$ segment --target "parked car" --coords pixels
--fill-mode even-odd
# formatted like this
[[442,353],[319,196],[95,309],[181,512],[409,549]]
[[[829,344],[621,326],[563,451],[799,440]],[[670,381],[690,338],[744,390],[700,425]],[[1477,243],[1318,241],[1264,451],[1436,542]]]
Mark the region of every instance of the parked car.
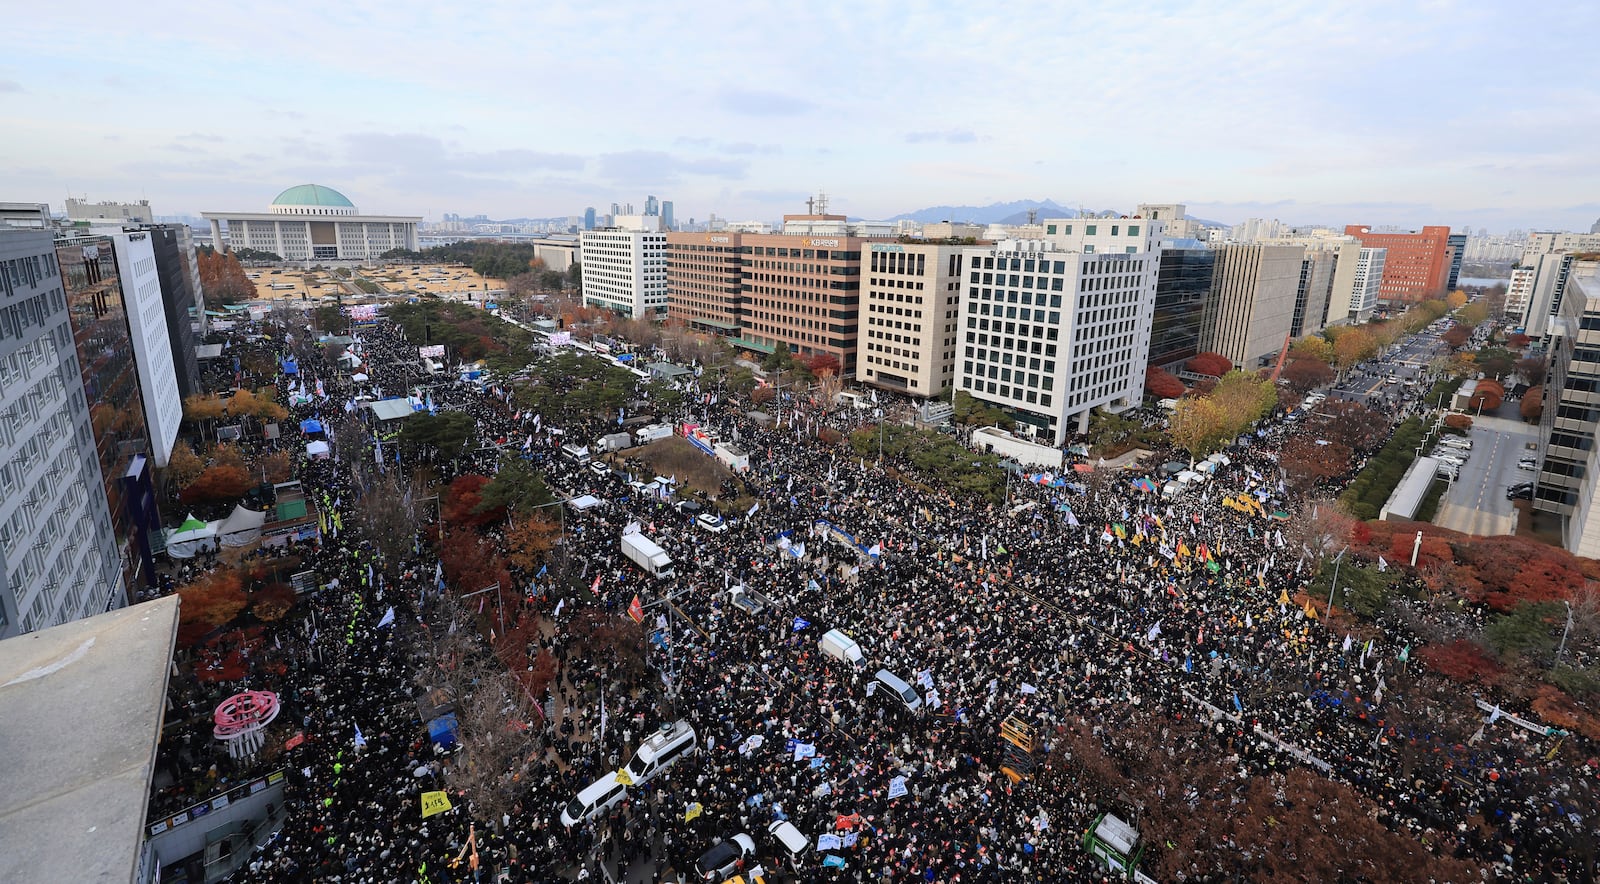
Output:
[[597,460],[592,460],[589,465],[590,470],[599,477],[604,477],[610,474],[610,468],[604,462]]
[[724,533],[729,529],[726,522],[721,516],[708,512],[702,512],[695,517],[695,524],[703,529],[716,533]]
[[1537,469],[1537,463],[1536,459],[1530,457],[1519,459],[1517,465],[1519,469],[1531,471]]
[[695,870],[704,881],[722,881],[730,877],[745,866],[747,858],[753,855],[755,848],[754,841],[748,834],[740,833],[727,840],[720,842],[704,853],[695,863]]
[[1512,488],[1507,490],[1506,496],[1508,500],[1516,499],[1531,500],[1533,493],[1533,487],[1524,487],[1522,488]]

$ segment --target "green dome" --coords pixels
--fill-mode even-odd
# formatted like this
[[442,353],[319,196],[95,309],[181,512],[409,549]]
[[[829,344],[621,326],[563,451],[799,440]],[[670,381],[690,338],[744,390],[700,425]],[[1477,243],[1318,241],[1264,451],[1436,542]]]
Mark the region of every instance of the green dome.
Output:
[[313,184],[303,184],[286,189],[273,201],[272,206],[292,206],[299,207],[310,206],[355,209],[354,205],[347,197],[335,190],[324,186]]

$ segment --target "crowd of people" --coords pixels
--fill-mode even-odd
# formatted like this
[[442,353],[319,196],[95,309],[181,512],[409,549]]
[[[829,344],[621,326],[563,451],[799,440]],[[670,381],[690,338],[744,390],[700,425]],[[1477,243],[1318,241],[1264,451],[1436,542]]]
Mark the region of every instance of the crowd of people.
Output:
[[[1204,485],[1172,500],[1139,488],[1143,467],[1068,486],[1049,474],[1013,482],[1003,504],[953,499],[893,459],[883,463],[817,440],[816,427],[861,421],[796,397],[769,405],[776,422],[751,420],[741,396],[694,379],[658,420],[699,425],[749,452],[751,468],[730,482],[729,532],[708,531],[660,497],[631,491],[623,467],[605,475],[559,453],[562,442],[593,439],[616,424],[607,414],[559,427],[520,408],[504,386],[453,380],[426,391],[433,409],[471,414],[481,445],[440,466],[442,473],[491,472],[506,453],[531,459],[560,499],[590,493],[604,504],[564,515],[563,567],[520,576],[541,626],[527,653],[553,652],[561,665],[537,722],[536,764],[516,809],[469,830],[471,795],[454,812],[422,819],[418,796],[442,786],[453,756],[430,741],[413,701],[429,632],[458,626],[437,621],[438,560],[420,523],[408,557],[388,561],[348,513],[361,493],[355,458],[298,459],[299,479],[327,508],[346,511],[341,528],[300,550],[325,585],[303,627],[285,631],[271,652],[290,662],[273,685],[303,743],[282,762],[291,770],[289,820],[238,880],[464,881],[492,871],[511,881],[691,880],[694,860],[715,843],[748,832],[757,845],[749,864],[776,881],[1096,881],[1106,866],[1082,848],[1082,835],[1102,812],[1137,818],[1109,789],[1049,767],[1070,732],[1113,746],[1130,714],[1207,724],[1202,737],[1225,746],[1240,779],[1298,765],[1361,790],[1386,826],[1416,839],[1417,852],[1469,860],[1496,875],[1560,875],[1576,844],[1590,837],[1593,772],[1558,762],[1549,744],[1494,714],[1468,746],[1430,727],[1388,686],[1418,641],[1396,622],[1365,643],[1325,627],[1326,609],[1303,595],[1322,554],[1285,537],[1287,518],[1299,517],[1274,462],[1289,426],[1273,423],[1233,448]],[[410,344],[381,322],[358,331],[367,379],[356,385],[314,352],[281,384],[291,424],[354,407],[356,395],[408,395]],[[697,750],[596,818],[564,827],[559,811],[581,788],[622,765],[659,724],[684,719],[695,728]],[[623,619],[636,598],[649,607],[640,630],[651,672],[632,673],[613,659],[577,654],[569,627],[586,607]],[[1036,774],[1014,783],[1001,769],[1005,721],[1023,722],[1038,735]],[[629,529],[647,534],[676,560],[676,577],[657,581],[626,559],[620,540]],[[1222,847],[1196,862],[1188,874],[1252,876],[1257,866]],[[830,628],[849,634],[865,652],[864,670],[819,653],[818,637]],[[914,685],[924,708],[911,714],[872,685],[880,667]],[[775,820],[791,821],[811,847],[793,857],[766,832]],[[1402,746],[1426,746],[1435,761],[1419,766],[1400,759]],[[771,601],[755,613],[732,603],[740,589]],[[310,378],[322,379],[326,396],[289,397]],[[210,769],[197,746],[182,753],[190,773]]]

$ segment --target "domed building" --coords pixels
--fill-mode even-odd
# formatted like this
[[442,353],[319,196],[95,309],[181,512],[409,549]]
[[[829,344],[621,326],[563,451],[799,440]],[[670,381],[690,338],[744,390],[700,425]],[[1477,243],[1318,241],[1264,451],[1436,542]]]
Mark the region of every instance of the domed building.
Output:
[[277,254],[287,261],[370,261],[396,248],[418,249],[417,229],[421,216],[362,216],[351,199],[333,188],[317,184],[300,184],[285,189],[271,202],[266,213],[206,212],[201,213],[211,224],[213,243],[226,249],[250,249]]

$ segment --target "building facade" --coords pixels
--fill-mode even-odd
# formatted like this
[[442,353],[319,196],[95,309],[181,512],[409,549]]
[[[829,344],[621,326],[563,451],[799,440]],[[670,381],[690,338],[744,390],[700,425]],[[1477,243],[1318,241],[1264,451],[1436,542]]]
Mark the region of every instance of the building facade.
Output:
[[743,300],[743,265],[747,251],[739,233],[699,233],[673,232],[667,234],[667,278],[669,315],[695,330],[732,338],[739,337]]
[[964,254],[961,246],[926,244],[870,243],[863,255],[861,302],[861,336],[856,379],[861,382],[917,397],[938,397],[946,394],[953,384]]
[[1541,423],[1542,450],[1533,507],[1562,519],[1563,546],[1579,556],[1600,556],[1600,511],[1596,510],[1597,464],[1596,427],[1600,420],[1600,262],[1579,262],[1570,276],[1558,315],[1551,321],[1550,358]]
[[1504,311],[1507,318],[1525,324],[1537,270],[1532,267],[1521,266],[1512,269],[1504,304]]
[[360,215],[351,200],[333,189],[313,184],[293,186],[280,194],[265,213],[227,212],[202,212],[202,216],[210,222],[213,244],[232,250],[245,248],[277,254],[286,261],[301,262],[324,261],[373,261],[392,249],[416,250],[419,246],[417,229],[422,216],[382,216]]
[[1173,370],[1200,351],[1201,330],[1207,303],[1210,296],[1216,259],[1216,252],[1197,245],[1189,248],[1162,248],[1159,255],[1156,291],[1148,358],[1151,365]]
[[1305,250],[1302,246],[1277,246],[1233,244],[1218,248],[1212,283],[1212,294],[1202,321],[1201,349],[1226,356],[1237,368],[1254,369],[1277,355],[1291,333]]
[[52,235],[45,231],[0,230],[0,639],[96,614],[126,604],[111,520],[102,481],[62,280]]
[[1037,439],[1059,447],[1071,432],[1086,433],[1091,410],[1099,406],[1117,412],[1139,404],[1148,354],[1157,283],[1158,256],[1151,253],[1083,253],[1062,251],[1051,242],[1011,240],[989,248],[965,248],[966,279],[962,291],[957,389],[1006,410]]
[[150,234],[145,231],[113,233],[109,238],[112,242],[124,299],[149,434],[151,463],[158,469],[167,466],[182,419],[182,404],[169,336],[160,275]]
[[1165,233],[1165,222],[1124,216],[1120,218],[1094,218],[1046,219],[1042,222],[1043,228],[1042,238],[1060,250],[1088,254],[1132,254],[1157,251],[1160,239]]
[[582,295],[584,304],[636,319],[652,319],[664,317],[667,311],[666,235],[659,229],[659,215],[618,216],[617,226],[582,232],[580,236],[580,258],[582,266]]
[[152,225],[141,228],[150,240],[159,276],[166,330],[180,400],[203,391],[195,349],[194,317],[203,316],[204,302],[191,230],[185,225]]
[[1324,325],[1359,324],[1369,321],[1376,310],[1387,254],[1386,249],[1361,246],[1357,241],[1339,246]]
[[1318,332],[1323,328],[1330,298],[1338,257],[1337,251],[1307,249],[1302,258],[1300,276],[1291,324],[1290,335],[1296,338]]
[[153,213],[148,200],[142,200],[137,203],[122,203],[107,201],[92,203],[87,201],[68,198],[65,202],[66,216],[69,221],[111,221],[129,223],[150,224],[154,223]]
[[[832,355],[840,363],[840,377],[851,378],[857,375],[863,249],[872,241],[854,236],[813,236],[782,234],[743,234],[739,240],[747,252],[743,266],[740,335],[732,342],[737,346],[767,354],[781,345],[797,356]],[[796,220],[813,221],[823,216],[784,216],[785,226]]]
[[1378,297],[1380,307],[1399,309],[1423,300],[1443,297],[1449,284],[1453,257],[1450,228],[1442,226],[1426,226],[1415,232],[1376,232],[1364,225],[1347,225],[1345,235],[1356,237],[1364,246],[1386,249],[1384,269]]
[[1448,238],[1448,247],[1450,251],[1448,276],[1446,287],[1447,291],[1454,291],[1457,287],[1467,247],[1468,235],[1464,233],[1452,233]]

